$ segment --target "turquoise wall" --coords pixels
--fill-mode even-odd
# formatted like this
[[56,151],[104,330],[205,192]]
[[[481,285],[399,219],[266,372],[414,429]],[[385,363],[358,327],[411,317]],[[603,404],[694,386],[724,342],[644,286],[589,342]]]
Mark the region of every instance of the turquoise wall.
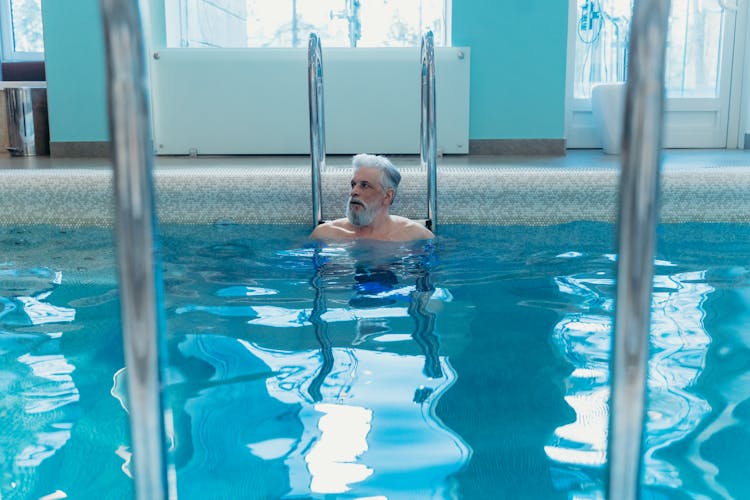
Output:
[[[471,139],[564,138],[567,2],[543,0],[454,0],[452,10],[452,45],[471,47],[471,102],[469,135]],[[97,0],[43,0],[43,9],[51,139],[55,142],[107,141],[108,137],[103,36]],[[154,11],[155,20],[161,17]]]
[[565,105],[568,2],[544,0],[454,0],[452,10],[452,42],[454,46],[471,46],[471,80],[470,139],[561,138],[565,136]]
[[44,0],[42,4],[49,114],[50,140],[56,142],[74,142],[107,141],[109,137],[107,120],[106,75],[104,52],[104,43],[101,26],[98,0]]

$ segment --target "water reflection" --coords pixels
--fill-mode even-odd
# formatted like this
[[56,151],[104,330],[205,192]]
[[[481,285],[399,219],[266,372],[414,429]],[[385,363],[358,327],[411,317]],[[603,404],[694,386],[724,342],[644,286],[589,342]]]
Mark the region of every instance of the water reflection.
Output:
[[[308,252],[285,252],[284,258],[312,259],[314,264],[308,287],[313,296],[309,307],[285,307],[263,304],[267,299],[283,300],[284,292],[260,282],[252,296],[252,305],[187,305],[174,309],[178,315],[207,312],[230,320],[243,317],[250,329],[244,337],[196,334],[184,336],[173,354],[170,392],[183,393],[171,403],[176,412],[176,448],[179,493],[191,497],[232,484],[227,472],[243,465],[255,469],[263,462],[263,492],[285,491],[277,497],[306,497],[333,494],[362,497],[452,498],[452,476],[469,460],[470,448],[435,415],[435,404],[457,378],[447,359],[440,355],[434,302],[452,300],[449,292],[431,285],[428,267],[411,263],[410,255],[373,262],[353,258],[351,253],[329,248]],[[237,441],[228,444],[225,426],[213,427],[221,420],[235,421]],[[180,364],[202,365],[203,379],[196,381],[195,370],[180,369]],[[206,467],[212,469],[215,482],[206,486]],[[240,287],[232,286],[234,297],[243,293]],[[228,296],[226,287],[216,295]],[[252,328],[264,327],[256,336]]]
[[323,319],[323,315],[327,312],[327,306],[324,288],[323,270],[325,263],[317,251],[313,256],[313,261],[315,272],[311,280],[311,285],[315,292],[312,312],[310,316],[310,320],[314,327],[315,336],[320,346],[320,356],[321,360],[320,367],[309,385],[308,392],[313,401],[317,402],[322,401],[321,387],[333,368],[334,360],[332,344],[328,334],[327,321]]
[[[679,464],[664,457],[660,452],[695,431],[711,410],[707,401],[691,390],[705,366],[707,348],[711,340],[704,326],[705,311],[704,304],[714,288],[706,284],[705,271],[668,273],[675,265],[669,262],[657,261],[652,304],[645,455],[644,484],[677,489],[683,486],[684,479],[680,475]],[[558,291],[576,298],[576,310],[566,312],[554,328],[553,341],[575,369],[567,379],[566,401],[576,412],[575,422],[559,427],[545,450],[549,459],[556,463],[570,466],[558,478],[560,489],[566,489],[571,481],[580,482],[580,467],[591,468],[588,484],[597,484],[599,475],[593,471],[606,464],[609,386],[609,362],[615,280],[608,270],[555,278]],[[601,492],[603,486],[599,483],[593,490]]]
[[[63,325],[75,321],[76,309],[53,305],[49,300],[55,288],[62,283],[62,273],[45,268],[20,269],[9,263],[3,263],[0,268],[0,351],[4,355],[0,370],[2,397],[2,412],[10,435],[2,435],[2,451],[3,477],[27,476],[27,471],[37,467],[63,447],[71,437],[72,422],[61,409],[79,401],[80,395],[71,375],[76,368],[61,353],[60,343],[63,332]],[[9,493],[8,484],[4,482],[3,493]]]

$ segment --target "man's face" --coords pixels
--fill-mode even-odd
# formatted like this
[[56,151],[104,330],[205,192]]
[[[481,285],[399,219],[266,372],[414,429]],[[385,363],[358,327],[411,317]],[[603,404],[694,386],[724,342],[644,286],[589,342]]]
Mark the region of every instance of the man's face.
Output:
[[377,214],[380,209],[387,206],[390,200],[389,196],[389,192],[384,189],[381,183],[381,170],[371,167],[360,167],[355,171],[351,181],[351,190],[346,212],[349,220],[354,226],[368,226],[373,222]]

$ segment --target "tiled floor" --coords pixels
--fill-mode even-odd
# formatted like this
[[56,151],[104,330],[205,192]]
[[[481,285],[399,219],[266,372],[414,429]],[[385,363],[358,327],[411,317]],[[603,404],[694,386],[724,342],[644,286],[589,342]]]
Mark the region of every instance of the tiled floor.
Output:
[[[589,168],[618,168],[622,157],[603,154],[601,150],[592,150],[569,150],[565,156],[475,156],[454,155],[438,158],[438,166],[457,167],[465,166],[476,167],[491,166],[529,168],[537,167],[571,169]],[[209,157],[156,157],[155,164],[157,168],[188,168],[259,166],[266,167],[306,167],[310,165],[309,156],[263,156]],[[678,168],[727,167],[750,167],[750,150],[683,150],[665,150],[662,157],[664,169]],[[47,156],[41,157],[12,157],[0,152],[0,169],[97,168],[108,168],[111,160],[104,158],[51,158]],[[420,159],[416,156],[402,156],[396,155],[391,158],[398,167],[412,167],[418,165]],[[338,155],[327,157],[327,164],[333,166],[348,166],[351,157]]]
[[[438,160],[438,220],[443,223],[548,225],[578,220],[615,221],[620,158],[603,154],[600,150],[573,150],[560,157],[446,156]],[[273,157],[156,157],[155,175],[157,210],[161,222],[209,224],[224,220],[240,223],[290,223],[309,224],[312,218],[311,201],[310,160],[307,156]],[[109,159],[0,158],[0,224],[110,225],[112,220],[112,179]],[[750,222],[750,150],[669,150],[664,152],[661,197],[661,220],[667,222],[702,221]],[[416,156],[392,156],[404,175],[392,212],[416,219],[426,218],[426,176]],[[348,190],[350,156],[332,156],[322,177],[324,219],[342,217]]]

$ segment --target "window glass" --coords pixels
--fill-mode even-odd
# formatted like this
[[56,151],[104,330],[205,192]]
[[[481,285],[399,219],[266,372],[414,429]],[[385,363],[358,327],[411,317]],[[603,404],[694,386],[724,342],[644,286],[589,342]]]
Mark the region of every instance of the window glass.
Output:
[[719,88],[719,65],[721,56],[723,32],[722,33],[724,11],[718,0],[672,0],[666,66],[667,94],[672,97],[717,97]]
[[24,53],[43,52],[44,48],[43,43],[42,17],[41,14],[41,0],[10,0],[9,4],[10,10],[11,39],[2,40],[8,45],[12,53],[6,55],[10,59],[15,58],[13,53]]
[[418,46],[421,34],[430,28],[434,32],[436,45],[445,45],[446,33],[445,0],[180,0],[180,22],[167,22],[168,29],[180,29],[179,39],[168,34],[168,41],[178,39],[181,47],[305,47],[310,32],[317,32],[325,47],[391,47]]
[[[670,13],[666,60],[666,87],[668,97],[715,97],[718,93],[718,80],[721,51],[723,9],[718,0],[672,0]],[[575,98],[590,99],[592,85],[602,82],[624,81],[626,75],[628,39],[632,9],[632,0],[577,0],[576,25],[575,75],[574,90]]]

